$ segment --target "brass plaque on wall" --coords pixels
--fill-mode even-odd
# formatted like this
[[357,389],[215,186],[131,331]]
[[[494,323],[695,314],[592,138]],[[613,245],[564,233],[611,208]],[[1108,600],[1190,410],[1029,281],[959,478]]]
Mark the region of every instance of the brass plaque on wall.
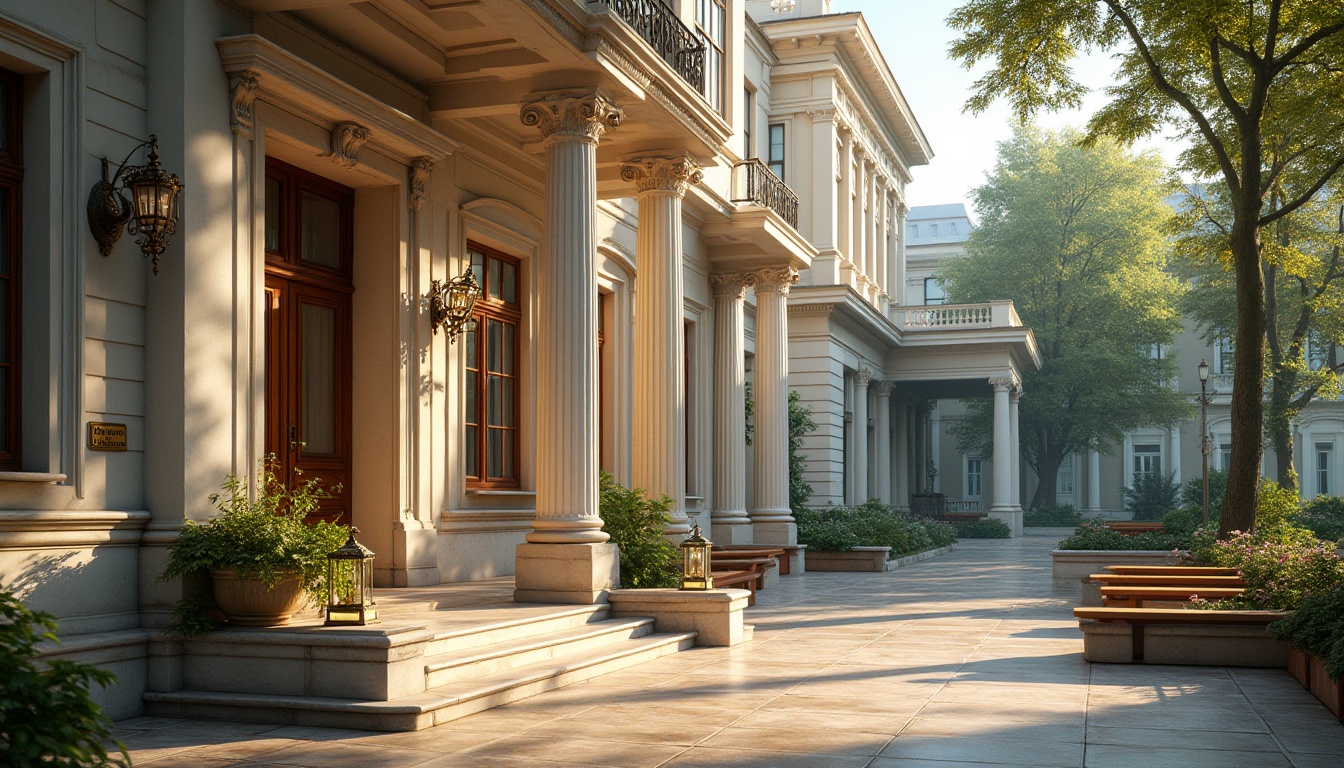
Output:
[[88,423],[88,448],[92,450],[105,451],[127,451],[127,429],[126,424],[93,422]]

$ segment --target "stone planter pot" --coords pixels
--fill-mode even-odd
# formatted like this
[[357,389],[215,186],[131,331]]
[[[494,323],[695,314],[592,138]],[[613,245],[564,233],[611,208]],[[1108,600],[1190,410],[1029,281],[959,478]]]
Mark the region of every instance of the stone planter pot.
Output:
[[261,580],[253,578],[237,578],[234,569],[210,569],[216,605],[228,618],[230,625],[254,627],[285,625],[303,606],[306,598],[302,583],[297,575],[284,576],[271,588],[267,588]]
[[811,572],[885,572],[890,547],[860,546],[846,552],[824,552],[808,549],[806,558],[807,570]]
[[1305,652],[1290,648],[1288,655],[1288,671],[1297,682],[1305,689],[1310,690],[1310,657]]
[[[1173,553],[1168,550],[1148,550],[1132,551],[1110,550],[1055,550],[1051,552],[1053,588],[1057,591],[1077,592],[1087,580],[1090,574],[1103,572],[1105,567],[1111,565],[1173,565]],[[1100,594],[1098,589],[1095,603],[1083,602],[1100,606]]]

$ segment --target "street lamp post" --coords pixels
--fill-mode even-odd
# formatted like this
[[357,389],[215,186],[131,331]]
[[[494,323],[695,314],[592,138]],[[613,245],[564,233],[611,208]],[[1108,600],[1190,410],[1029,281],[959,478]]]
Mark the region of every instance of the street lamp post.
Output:
[[1209,515],[1209,470],[1208,466],[1209,452],[1209,443],[1207,425],[1207,412],[1208,398],[1206,388],[1210,370],[1206,360],[1201,360],[1197,370],[1201,389],[1200,395],[1201,411],[1201,440],[1203,483],[1203,522],[1207,526]]

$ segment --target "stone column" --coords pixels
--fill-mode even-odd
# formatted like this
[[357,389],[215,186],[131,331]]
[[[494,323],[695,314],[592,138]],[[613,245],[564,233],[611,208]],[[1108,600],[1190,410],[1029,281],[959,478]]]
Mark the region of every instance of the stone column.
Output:
[[897,448],[894,460],[894,471],[892,480],[894,504],[898,506],[908,506],[910,502],[909,469],[909,428],[908,407],[903,398],[897,398],[894,408],[894,438]]
[[834,285],[840,282],[840,272],[838,250],[842,251],[836,222],[843,221],[839,212],[842,196],[837,194],[837,176],[843,173],[844,154],[836,151],[839,126],[834,110],[818,110],[807,113],[812,117],[813,165],[813,193],[810,201],[811,213],[811,239],[818,252],[811,265],[811,285]]
[[753,272],[757,305],[755,369],[754,506],[750,513],[754,531],[754,542],[762,544],[797,544],[796,531],[789,504],[788,451],[788,360],[787,297],[790,287],[798,281],[798,271],[792,267],[773,267]]
[[624,113],[599,90],[539,95],[525,102],[520,111],[523,124],[540,129],[547,159],[543,251],[536,267],[538,306],[536,349],[538,395],[548,406],[538,409],[537,430],[536,516],[525,544],[518,545],[515,599],[520,602],[598,603],[619,579],[616,545],[609,543],[598,512],[598,410],[596,229],[596,148],[602,133],[619,125]]
[[847,468],[847,472],[850,476],[850,486],[853,490],[854,504],[861,504],[870,498],[868,443],[867,435],[868,425],[868,389],[873,377],[872,371],[861,367],[855,375],[854,406],[854,449],[852,466]]
[[876,397],[875,430],[876,443],[870,494],[885,504],[892,504],[892,484],[890,480],[892,459],[891,454],[891,411],[890,404],[892,383],[888,381],[879,381],[873,386]]
[[840,269],[840,282],[852,284],[853,278],[854,246],[853,229],[854,183],[854,171],[855,161],[854,154],[853,131],[847,126],[841,126],[840,132],[841,144],[839,163],[839,174],[838,203],[836,213],[836,222],[838,237],[837,247],[848,265]]
[[752,525],[746,510],[745,383],[744,348],[744,298],[752,277],[742,274],[710,274],[715,300],[714,435],[714,497],[712,509],[710,539],[718,544],[744,544],[752,542]]
[[1022,508],[1021,503],[1021,479],[1022,471],[1020,459],[1019,403],[1021,395],[1020,387],[1015,386],[1010,396],[1010,417],[1012,473],[1012,491],[1011,502],[1014,509],[1020,512]]
[[868,274],[870,279],[868,293],[868,299],[875,304],[881,291],[881,279],[882,275],[880,242],[878,240],[880,206],[879,197],[880,184],[878,163],[874,160],[871,164],[869,176],[868,211],[865,223],[866,230]]
[[636,185],[638,192],[637,269],[633,398],[640,415],[633,420],[632,483],[653,498],[664,496],[674,500],[665,534],[681,538],[691,530],[685,510],[686,466],[686,418],[683,269],[682,264],[682,200],[689,184],[698,184],[702,174],[687,155],[646,157],[622,162],[621,178]]
[[[884,178],[878,186],[877,205],[874,216],[874,251],[877,263],[877,293],[879,298],[889,294],[889,254],[887,250],[888,233],[887,226],[889,211],[888,207],[889,197],[887,191],[887,182]],[[885,313],[885,303],[881,307]]]
[[866,296],[867,279],[869,272],[867,264],[867,242],[865,220],[867,205],[867,194],[869,185],[867,173],[868,163],[867,155],[862,147],[857,147],[855,152],[857,161],[856,167],[854,211],[850,224],[853,232],[852,241],[853,252],[851,258],[858,278],[854,286],[860,294]]
[[930,444],[930,456],[931,466],[939,470],[939,474],[933,477],[931,492],[941,493],[942,467],[939,467],[941,446],[941,420],[937,401],[931,401],[930,406],[930,420],[929,424]]
[[1169,429],[1170,451],[1171,459],[1168,473],[1172,475],[1175,483],[1179,486],[1182,481],[1181,450],[1181,434],[1179,426],[1174,426]]
[[1092,448],[1088,452],[1087,511],[1100,511],[1100,453],[1096,448]]
[[906,286],[905,235],[906,227],[905,218],[908,212],[908,208],[902,199],[897,197],[896,202],[894,224],[897,235],[894,239],[894,252],[892,256],[894,264],[892,287],[894,303],[900,306],[906,305]]
[[989,511],[989,516],[1002,520],[1011,527],[1015,511],[1011,502],[1013,485],[1011,475],[1013,463],[1012,458],[1010,403],[1010,393],[1014,385],[1013,379],[1006,377],[989,379],[989,383],[993,389],[993,447],[994,451],[993,468],[993,499]]

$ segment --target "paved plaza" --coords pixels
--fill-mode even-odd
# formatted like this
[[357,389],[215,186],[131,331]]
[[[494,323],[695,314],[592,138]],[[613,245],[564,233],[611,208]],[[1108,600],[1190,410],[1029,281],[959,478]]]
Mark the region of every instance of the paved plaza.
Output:
[[421,732],[398,733],[142,718],[119,723],[116,732],[139,766],[198,768],[285,766],[337,768],[514,768],[527,765],[695,768],[944,768],[985,765],[1118,767],[1339,768],[1344,765],[1344,727],[1282,670],[1086,664],[1082,659],[1082,637],[1070,612],[1076,596],[1052,594],[1048,552],[1057,539],[1031,535],[1015,540],[962,542],[952,553],[885,574],[810,574],[779,579],[746,615],[756,632],[753,641],[733,648],[691,650]]

